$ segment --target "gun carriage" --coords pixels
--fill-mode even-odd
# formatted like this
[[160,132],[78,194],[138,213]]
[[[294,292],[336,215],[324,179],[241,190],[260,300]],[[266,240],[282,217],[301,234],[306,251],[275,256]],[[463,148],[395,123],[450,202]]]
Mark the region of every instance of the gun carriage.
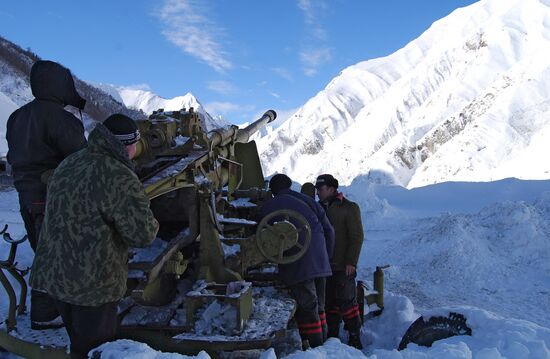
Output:
[[[149,248],[131,249],[127,295],[119,304],[120,335],[146,343],[158,350],[194,354],[204,349],[213,354],[221,350],[236,350],[268,348],[277,337],[284,337],[295,310],[295,303],[276,282],[276,264],[290,263],[300,258],[310,245],[311,235],[309,225],[303,216],[293,211],[278,211],[259,221],[257,217],[258,209],[272,196],[266,185],[253,135],[276,118],[276,113],[270,109],[261,118],[244,128],[230,126],[206,132],[203,116],[191,108],[187,111],[156,111],[146,120],[137,121],[141,134],[135,159],[136,171],[151,201],[151,207],[160,225],[159,236]],[[17,269],[15,255],[18,242],[10,238],[5,229],[2,234],[12,244],[8,260],[0,262],[0,281],[11,299],[8,313],[1,313],[6,328],[0,328],[0,347],[23,356],[37,358],[67,357],[68,339],[63,328],[40,331],[31,331],[25,307],[27,288],[24,278],[28,269]],[[368,304],[376,304],[381,312],[383,308],[383,268],[378,268],[375,274],[375,291],[359,290],[359,299]],[[14,290],[4,270],[19,282],[19,304]]]

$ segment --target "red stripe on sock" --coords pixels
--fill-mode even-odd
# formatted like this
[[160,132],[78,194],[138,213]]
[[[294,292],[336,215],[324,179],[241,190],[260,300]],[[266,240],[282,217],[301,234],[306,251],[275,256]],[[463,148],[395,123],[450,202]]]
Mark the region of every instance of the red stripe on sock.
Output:
[[355,310],[358,310],[359,309],[358,305],[356,305],[343,312],[342,315],[344,316],[351,312]]
[[316,328],[321,326],[321,322],[319,321],[311,323],[299,323],[298,326],[300,329],[303,328]]
[[344,316],[343,315],[344,319],[351,319],[357,316],[359,316],[360,312],[357,310],[355,311]]
[[358,305],[356,305],[352,307],[341,313],[344,315],[346,315],[351,312],[358,309]]

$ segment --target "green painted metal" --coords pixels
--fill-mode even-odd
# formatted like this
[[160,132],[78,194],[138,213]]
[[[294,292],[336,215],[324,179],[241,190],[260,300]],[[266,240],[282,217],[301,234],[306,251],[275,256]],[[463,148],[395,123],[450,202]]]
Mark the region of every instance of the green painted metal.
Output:
[[240,274],[226,267],[224,261],[225,255],[221,243],[219,233],[219,225],[217,222],[217,214],[214,207],[214,200],[212,193],[206,192],[201,193],[200,214],[200,258],[199,256],[200,265],[199,278],[209,282],[222,283],[228,283],[234,281],[239,281],[243,279]]
[[0,346],[9,352],[13,353],[28,359],[67,359],[71,357],[67,352],[67,348],[53,347],[52,346],[42,345],[11,335],[2,329],[0,329]]
[[[207,295],[178,304],[175,292],[180,280],[203,279],[213,288],[219,288],[216,298],[235,306],[237,331],[241,331],[252,312],[252,291],[250,287],[237,295],[223,294],[232,283],[242,281],[249,269],[265,263],[289,263],[301,257],[309,245],[311,238],[311,231],[305,219],[299,213],[288,211],[278,213],[257,224],[253,219],[256,212],[272,195],[265,188],[265,182],[255,142],[249,142],[254,133],[275,119],[276,115],[272,110],[244,129],[233,126],[205,133],[202,116],[191,109],[187,111],[157,111],[147,120],[138,122],[142,137],[139,143],[136,170],[153,205],[155,216],[161,224],[161,229],[168,223],[179,225],[165,249],[146,262],[130,263],[129,270],[143,274],[129,280],[130,297],[126,298],[129,303],[122,316],[134,305],[166,307],[174,304],[173,310],[184,305],[191,324],[197,308],[205,303]],[[159,328],[134,326],[122,328],[121,336],[148,343],[155,349],[191,354],[206,349],[210,351],[265,348],[271,344],[272,337],[263,339],[238,342],[207,342],[196,339],[178,340],[171,338],[183,328]],[[25,357],[40,358],[66,358],[65,349],[38,345],[32,341],[11,335],[6,331],[0,331],[0,346]],[[237,265],[229,266],[221,240],[240,244]],[[13,327],[17,326],[15,312],[15,293],[9,291],[4,272],[0,272],[0,279],[12,303],[8,323]],[[245,208],[234,208],[233,200],[247,198],[255,205]],[[298,236],[302,231],[306,242],[298,243]],[[287,251],[293,247],[296,252],[288,256]],[[24,311],[24,301],[18,308]]]
[[251,188],[262,188],[264,185],[264,179],[263,172],[260,161],[257,148],[255,141],[253,141],[246,143],[237,143],[235,146],[235,155],[237,162],[242,163],[243,167],[242,182],[238,189],[245,190]]

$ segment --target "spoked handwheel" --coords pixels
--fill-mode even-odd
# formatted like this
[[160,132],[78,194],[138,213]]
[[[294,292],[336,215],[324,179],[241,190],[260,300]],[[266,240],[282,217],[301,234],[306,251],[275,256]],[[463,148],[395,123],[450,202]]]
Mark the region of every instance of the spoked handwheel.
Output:
[[[278,210],[271,213],[262,219],[258,225],[256,233],[256,243],[259,250],[264,257],[270,262],[280,264],[287,264],[295,261],[302,257],[309,247],[311,240],[311,230],[307,219],[295,210]],[[286,252],[291,249],[294,250],[290,253]]]

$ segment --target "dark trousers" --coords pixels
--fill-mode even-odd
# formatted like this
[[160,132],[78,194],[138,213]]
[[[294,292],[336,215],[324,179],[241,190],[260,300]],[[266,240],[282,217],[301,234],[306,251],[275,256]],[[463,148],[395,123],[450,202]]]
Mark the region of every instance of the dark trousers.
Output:
[[62,317],[71,342],[70,347],[71,358],[87,358],[90,350],[101,344],[115,339],[118,327],[117,308],[118,302],[107,303],[99,306],[84,306],[76,305],[56,300],[56,305]]
[[289,287],[292,297],[297,301],[297,308],[295,317],[298,325],[301,339],[308,341],[311,347],[316,347],[323,344],[322,327],[318,310],[318,301],[317,292],[314,279],[310,279],[293,285]]
[[45,200],[46,202],[45,194],[39,193],[19,193],[19,200],[21,217],[22,217],[30,244],[35,253],[43,220],[45,211]]
[[323,342],[327,341],[327,336],[328,330],[325,309],[326,285],[326,277],[321,277],[319,278],[315,278],[315,284],[318,301],[318,308],[319,318],[321,323],[322,331]]
[[[44,217],[45,209],[45,204],[46,198],[44,193],[24,192],[19,192],[20,213],[23,220],[31,248],[36,252],[37,245]],[[55,319],[59,314],[55,306],[55,302],[47,293],[37,291],[31,288],[31,311],[30,315],[32,328],[39,329],[46,328],[49,326],[40,323],[46,323]]]
[[344,271],[334,271],[332,276],[327,278],[326,305],[328,332],[328,337],[339,337],[339,332],[340,324],[343,319],[344,323],[344,328],[351,333],[359,333],[361,325],[359,314],[359,307],[356,298],[356,285],[355,280],[356,274],[347,276]]

